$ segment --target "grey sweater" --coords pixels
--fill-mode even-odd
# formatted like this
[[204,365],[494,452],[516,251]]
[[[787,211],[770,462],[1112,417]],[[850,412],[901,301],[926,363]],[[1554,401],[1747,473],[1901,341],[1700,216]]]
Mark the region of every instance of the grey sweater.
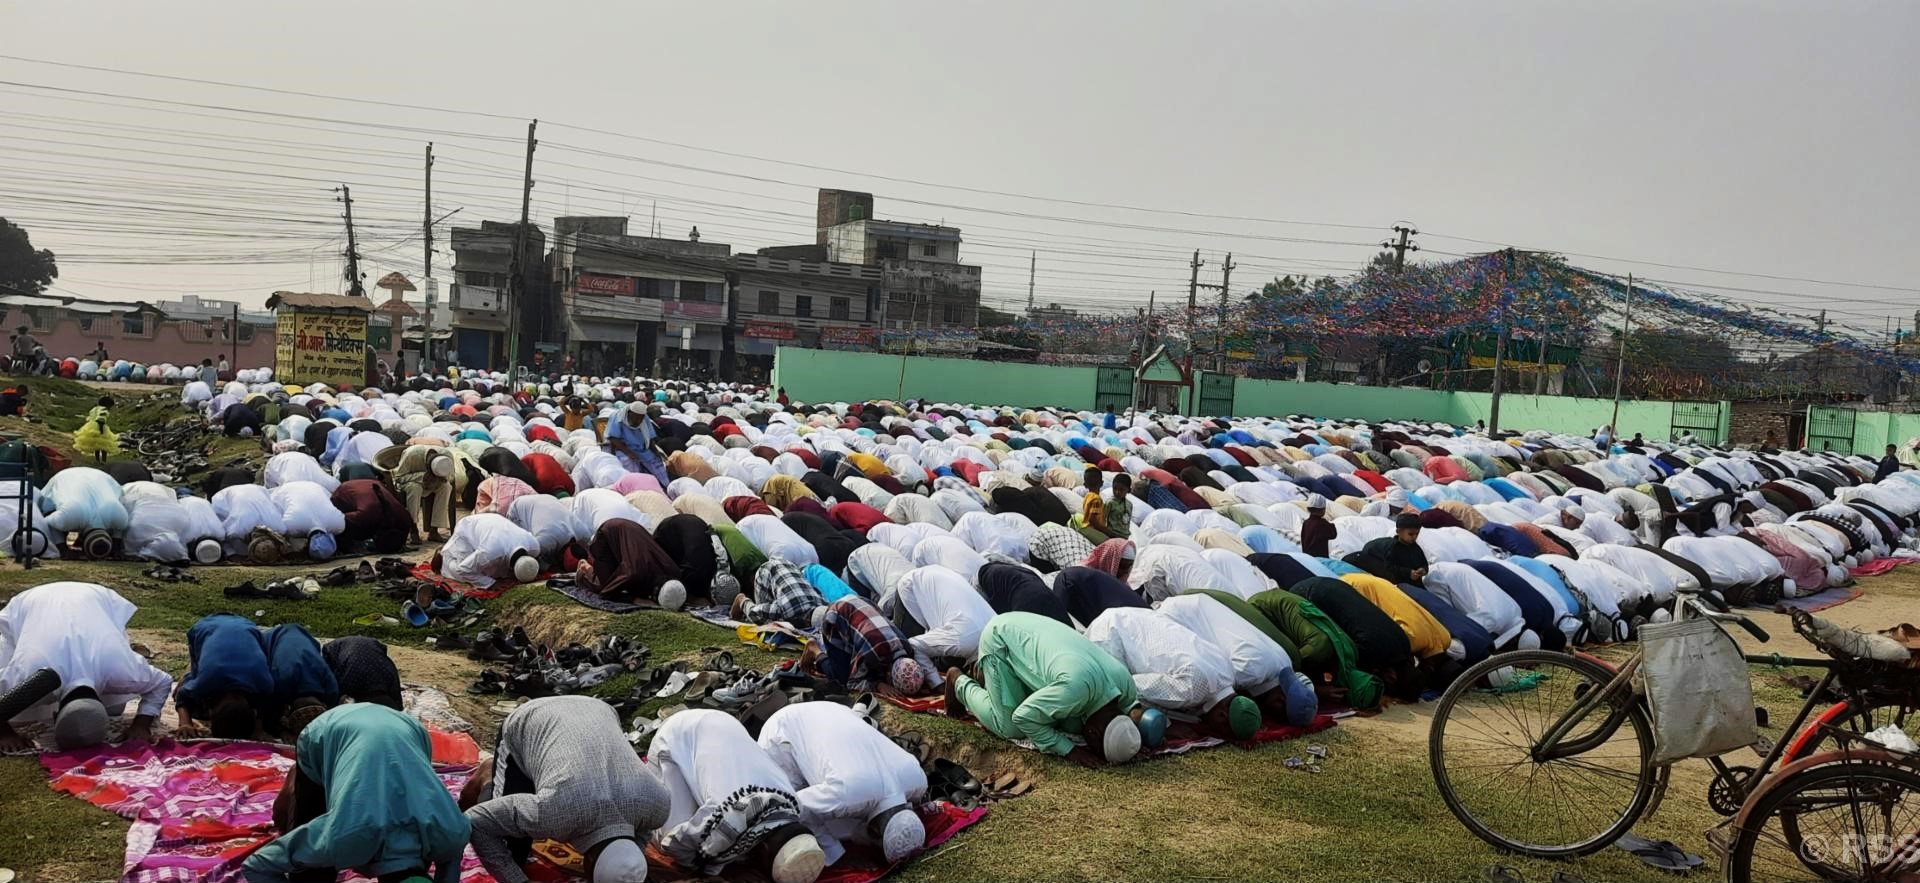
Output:
[[[646,835],[666,822],[670,802],[665,788],[637,756],[625,737],[613,708],[598,699],[580,696],[560,696],[532,700],[514,711],[504,723],[496,754],[492,797],[467,810],[475,854],[499,883],[524,883],[528,879],[507,846],[510,839],[557,839],[584,853],[599,842],[618,837],[634,837],[644,843]],[[531,793],[510,793],[509,780],[524,777],[532,783]]]

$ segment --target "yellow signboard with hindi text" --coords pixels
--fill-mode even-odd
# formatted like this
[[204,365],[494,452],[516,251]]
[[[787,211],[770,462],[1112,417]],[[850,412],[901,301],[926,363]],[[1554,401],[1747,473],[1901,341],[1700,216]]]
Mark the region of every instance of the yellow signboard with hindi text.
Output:
[[368,316],[365,312],[330,311],[322,312],[282,308],[278,312],[276,327],[276,377],[287,383],[305,385],[318,382],[337,387],[344,385],[360,386],[366,380]]

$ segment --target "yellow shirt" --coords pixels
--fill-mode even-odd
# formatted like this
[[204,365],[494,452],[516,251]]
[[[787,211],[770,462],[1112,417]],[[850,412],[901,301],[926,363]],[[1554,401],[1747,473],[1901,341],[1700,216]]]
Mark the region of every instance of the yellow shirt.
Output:
[[1083,502],[1083,517],[1087,526],[1104,532],[1106,528],[1106,521],[1103,501],[1098,491],[1090,491],[1085,496]]
[[1445,654],[1453,640],[1449,631],[1422,606],[1389,581],[1368,573],[1345,574],[1341,578],[1397,623],[1406,634],[1415,657],[1424,658]]

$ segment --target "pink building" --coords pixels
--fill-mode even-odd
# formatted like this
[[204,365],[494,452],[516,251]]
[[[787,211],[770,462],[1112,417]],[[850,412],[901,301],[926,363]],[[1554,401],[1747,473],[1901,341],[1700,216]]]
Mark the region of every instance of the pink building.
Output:
[[0,296],[0,306],[5,312],[0,324],[12,336],[24,324],[52,358],[86,357],[103,342],[111,358],[150,364],[166,362],[178,365],[197,364],[203,359],[227,356],[237,368],[268,367],[274,363],[274,331],[270,314],[264,327],[244,311],[236,329],[231,317],[176,318],[147,302],[111,302],[46,294],[38,295],[13,294]]

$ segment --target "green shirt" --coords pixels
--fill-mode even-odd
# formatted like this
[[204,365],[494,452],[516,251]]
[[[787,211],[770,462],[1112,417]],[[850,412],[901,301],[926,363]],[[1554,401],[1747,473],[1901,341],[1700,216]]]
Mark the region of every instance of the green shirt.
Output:
[[1121,494],[1113,494],[1111,499],[1105,503],[1104,524],[1103,532],[1112,538],[1125,539],[1130,536],[1131,528],[1130,515],[1131,505],[1129,495]]
[[[1311,601],[1280,588],[1256,594],[1250,603],[1258,610],[1283,605],[1292,606],[1300,618],[1317,628],[1333,647],[1334,663],[1323,670],[1331,672],[1335,682],[1348,690],[1348,703],[1356,708],[1367,709],[1378,705],[1382,687],[1378,679],[1357,667],[1357,649],[1348,635]],[[1297,601],[1297,605],[1281,599],[1268,597],[1286,595]]]
[[1296,668],[1310,672],[1324,672],[1336,668],[1338,659],[1333,641],[1319,623],[1324,622],[1331,624],[1330,619],[1309,601],[1284,590],[1271,590],[1254,595],[1248,602],[1295,642],[1301,653],[1295,659]]
[[1026,732],[1040,750],[1063,756],[1074,746],[1063,732],[1076,732],[1084,726],[1086,718],[1116,699],[1122,711],[1139,703],[1132,676],[1126,667],[1069,625],[1036,613],[1012,612],[993,617],[981,632],[978,666],[991,701],[1016,721],[1031,715],[1018,710],[1025,708],[1050,720],[1053,728]]

